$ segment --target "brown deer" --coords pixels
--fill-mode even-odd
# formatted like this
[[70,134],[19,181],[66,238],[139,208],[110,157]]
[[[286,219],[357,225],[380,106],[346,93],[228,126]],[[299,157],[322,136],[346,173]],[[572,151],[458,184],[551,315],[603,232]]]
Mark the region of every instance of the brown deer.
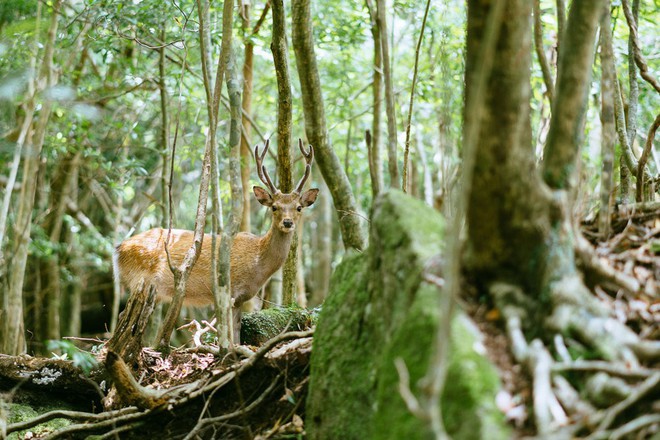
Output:
[[[283,264],[289,252],[293,234],[303,209],[312,205],[316,200],[319,190],[313,189],[301,192],[310,175],[314,148],[310,145],[307,153],[299,139],[299,148],[306,162],[305,173],[293,192],[284,194],[274,186],[263,164],[263,160],[268,150],[268,140],[261,155],[256,145],[254,154],[259,178],[267,186],[268,191],[258,186],[252,188],[259,203],[272,211],[272,223],[267,233],[262,237],[244,232],[237,234],[233,241],[230,257],[230,275],[234,322],[234,342],[239,343],[241,312],[241,305],[253,297],[267,281]],[[159,300],[170,301],[175,291],[173,275],[170,269],[165,248],[169,229],[155,228],[126,239],[115,249],[114,264],[114,274],[119,277],[120,282],[134,294],[142,287],[154,286]],[[204,306],[213,304],[211,269],[212,238],[210,234],[205,234],[200,255],[187,281],[184,304],[191,306]],[[168,246],[173,265],[179,266],[193,241],[193,231],[172,229]]]

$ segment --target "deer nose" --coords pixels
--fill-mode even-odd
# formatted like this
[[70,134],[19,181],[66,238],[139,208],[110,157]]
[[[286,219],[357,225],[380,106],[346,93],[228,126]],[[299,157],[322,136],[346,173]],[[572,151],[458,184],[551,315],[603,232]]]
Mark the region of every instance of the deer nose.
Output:
[[294,222],[290,219],[284,219],[283,221],[283,225],[285,228],[289,228],[293,227]]

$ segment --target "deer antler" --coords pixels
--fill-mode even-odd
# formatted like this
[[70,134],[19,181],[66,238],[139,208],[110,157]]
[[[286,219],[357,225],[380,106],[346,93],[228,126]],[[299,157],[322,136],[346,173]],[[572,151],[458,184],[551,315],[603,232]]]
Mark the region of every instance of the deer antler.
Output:
[[296,187],[294,192],[300,194],[311,172],[311,164],[313,160],[314,155],[314,151],[312,145],[309,145],[309,151],[305,151],[302,140],[299,137],[299,148],[302,154],[306,161],[305,172],[302,178]]
[[256,144],[254,154],[258,175],[260,179],[268,188],[271,192],[272,195],[279,191],[277,189],[273,184],[269,176],[265,167],[263,164],[263,160],[268,150],[269,146],[269,140],[270,139],[266,140],[264,149],[261,155],[259,153],[259,148]]

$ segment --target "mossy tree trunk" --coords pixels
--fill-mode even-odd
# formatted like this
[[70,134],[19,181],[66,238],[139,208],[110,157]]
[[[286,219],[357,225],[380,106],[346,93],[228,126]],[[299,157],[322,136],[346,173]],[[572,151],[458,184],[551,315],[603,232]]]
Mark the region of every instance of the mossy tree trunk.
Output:
[[[545,240],[544,231],[549,231],[549,192],[545,190],[539,174],[536,170],[531,145],[530,108],[530,70],[531,56],[530,25],[531,3],[523,1],[509,1],[505,15],[508,19],[503,23],[497,47],[498,52],[487,85],[486,109],[481,112],[478,151],[468,212],[469,237],[468,242],[468,267],[486,282],[501,277],[520,284],[530,291],[538,292],[538,266],[543,263],[536,255],[542,254],[538,248]],[[486,2],[475,0],[468,3],[466,74],[466,96],[473,85],[470,78],[481,62],[478,56],[489,10]],[[464,132],[470,124],[478,123],[466,113]],[[523,268],[519,267],[522,261],[532,262]]]
[[[287,37],[285,19],[286,14],[283,0],[275,0],[271,2],[273,23],[271,48],[277,81],[278,99],[277,113],[278,177],[279,190],[284,193],[290,193],[293,189],[291,152],[292,128],[292,100],[288,56]],[[282,305],[294,304],[296,295],[295,290],[296,284],[298,233],[294,231],[290,251],[282,269]]]
[[296,56],[296,63],[300,80],[307,139],[315,147],[315,156],[322,174],[332,195],[335,207],[339,215],[339,220],[344,246],[348,249],[364,250],[366,243],[366,232],[362,224],[358,206],[348,177],[330,143],[326,123],[325,113],[320,80],[314,47],[310,6],[310,0],[293,0],[292,5],[292,21],[293,45]]
[[[531,56],[530,25],[531,3],[523,0],[507,0],[505,21],[497,43],[497,53],[487,88],[486,107],[480,114],[479,146],[467,219],[469,228],[466,267],[481,288],[496,296],[500,309],[512,304],[525,312],[517,317],[536,333],[539,327],[561,332],[571,332],[584,342],[595,347],[606,358],[631,358],[625,343],[636,338],[624,326],[609,317],[593,298],[583,283],[576,262],[575,246],[578,238],[572,224],[570,193],[575,184],[579,148],[582,142],[587,94],[590,84],[597,28],[604,2],[575,2],[570,9],[558,64],[558,73],[549,134],[541,170],[535,168],[530,127],[530,60]],[[468,23],[466,69],[466,88],[471,87],[470,76],[480,62],[476,54],[483,43],[484,25],[491,3],[480,0],[470,0],[468,4]],[[476,122],[466,115],[465,129]],[[585,325],[584,318],[589,317],[589,326]],[[515,291],[524,295],[509,295]]]

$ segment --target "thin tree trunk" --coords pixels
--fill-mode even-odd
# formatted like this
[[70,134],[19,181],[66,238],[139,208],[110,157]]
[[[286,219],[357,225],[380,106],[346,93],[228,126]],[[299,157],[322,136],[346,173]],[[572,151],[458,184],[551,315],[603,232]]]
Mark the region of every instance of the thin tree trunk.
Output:
[[603,9],[600,27],[601,87],[601,124],[602,128],[601,139],[601,147],[602,167],[600,197],[599,232],[601,239],[606,240],[610,234],[611,197],[613,182],[614,147],[616,134],[614,123],[614,84],[616,80],[615,72],[612,68],[614,63],[612,48],[612,35],[610,17],[610,1],[607,1],[607,7]]
[[[210,125],[207,137],[200,181],[200,188],[196,216],[193,242],[186,254],[180,266],[176,267],[171,264],[168,245],[165,247],[174,277],[175,293],[158,336],[158,347],[165,351],[169,350],[169,342],[184,300],[186,283],[194,265],[200,254],[203,239],[206,220],[206,210],[212,166],[213,151],[216,147],[216,134],[221,90],[231,46],[233,2],[229,0],[224,0],[223,13],[223,36],[214,85],[211,90],[210,65],[209,54],[207,49],[206,24],[208,13],[208,1],[197,0],[197,4],[200,23],[200,32],[202,67],[207,98],[207,106]],[[165,243],[169,243],[169,233]]]
[[[122,288],[119,277],[115,274],[113,277],[113,292],[110,322],[110,332],[112,333],[116,332],[119,316]],[[124,201],[123,192],[119,191],[114,209],[115,225],[113,233],[113,243],[117,246],[124,239],[123,235],[125,232],[122,223],[122,217],[124,209]],[[128,147],[125,143],[121,149],[120,161],[125,163],[128,155]],[[123,187],[125,183],[123,177],[120,177],[120,186]],[[163,171],[167,165],[163,164]],[[114,264],[112,269],[115,270]]]
[[[223,231],[220,252],[219,280],[220,294],[215,296],[216,315],[219,323],[218,329],[220,345],[225,341],[239,343],[240,339],[240,320],[241,314],[239,310],[234,310],[235,315],[232,320],[230,266],[230,254],[234,236],[239,232],[243,209],[240,154],[241,134],[241,95],[239,75],[235,68],[234,54],[230,54],[229,64],[227,70],[227,89],[229,97],[231,114],[229,144],[229,179],[231,190],[231,208],[228,215],[227,226]],[[228,348],[228,343],[223,346]]]
[[[284,4],[283,0],[274,0],[271,2],[273,22],[271,49],[275,66],[278,94],[277,119],[278,147],[278,166],[279,190],[284,193],[290,193],[293,189],[291,156],[292,106],[291,87],[289,70],[287,40]],[[283,266],[282,295],[282,305],[289,305],[295,303],[295,290],[296,282],[298,233],[294,231],[289,254]]]
[[241,219],[240,230],[246,232],[251,232],[251,217],[250,213],[251,193],[249,184],[251,171],[250,166],[252,160],[252,156],[250,142],[251,136],[251,126],[248,119],[251,115],[252,94],[253,82],[253,57],[254,47],[251,37],[250,24],[251,2],[240,2],[240,12],[244,45],[244,60],[242,72],[243,78],[242,111],[242,131],[240,151],[241,159],[241,177],[243,192],[243,214]]
[[[251,232],[251,208],[252,192],[250,184],[252,153],[251,145],[252,117],[252,105],[253,83],[254,46],[253,39],[257,36],[270,8],[270,3],[266,3],[262,13],[254,27],[250,29],[251,4],[247,2],[241,2],[241,16],[244,41],[243,84],[242,103],[242,131],[240,152],[241,156],[241,176],[243,192],[243,210],[240,227],[240,231]],[[249,301],[243,304],[247,306],[253,302]]]
[[380,140],[381,136],[381,116],[383,84],[382,75],[383,68],[382,57],[382,52],[380,42],[380,32],[378,24],[377,13],[376,9],[373,4],[372,0],[366,0],[370,15],[371,21],[371,30],[374,47],[372,92],[373,98],[373,108],[372,125],[369,140],[367,142],[369,150],[369,165],[371,178],[372,194],[372,200],[375,200],[383,187],[382,164]]
[[[3,352],[12,355],[21,354],[25,349],[22,297],[28,252],[28,246],[32,223],[31,220],[37,184],[36,176],[39,170],[39,163],[47,125],[53,104],[47,100],[42,105],[33,133],[26,136],[26,158],[24,162],[23,173],[24,177],[19,198],[19,207],[16,219],[16,246],[12,259],[7,306],[7,317]],[[57,80],[53,64],[53,60],[61,0],[55,0],[52,5],[52,14],[41,69],[40,76],[45,79],[45,89],[53,87]]]
[[[639,91],[639,86],[637,74],[637,66],[634,59],[634,35],[630,32],[628,42],[628,69],[629,91],[626,124],[626,129],[628,141],[628,145],[633,146],[636,137],[637,123],[637,115]],[[622,203],[628,203],[630,200],[630,181],[631,171],[625,164],[625,160],[620,160],[620,195]],[[632,5],[632,16],[636,24],[638,20],[639,10],[639,0],[633,0]]]
[[390,50],[388,39],[386,11],[387,9],[386,0],[376,0],[377,8],[378,27],[380,32],[380,41],[382,56],[382,60],[385,84],[385,94],[388,137],[388,167],[390,178],[390,188],[397,188],[401,187],[397,156],[397,128],[396,123],[395,100],[391,67]]
[[328,136],[319,76],[314,50],[310,8],[310,0],[294,0],[292,4],[293,34],[293,43],[301,86],[304,113],[305,117],[305,129],[308,140],[314,147],[316,160],[332,195],[336,211],[338,213],[343,242],[346,249],[363,250],[366,246],[366,236],[359,213],[359,208],[356,201],[348,178],[332,148]]
[[590,71],[594,58],[594,44],[585,44],[591,37],[595,36],[601,8],[589,2],[583,3],[579,2],[572,5],[567,26],[573,31],[564,35],[565,50],[560,54],[555,101],[553,107],[551,124],[544,156],[543,175],[547,184],[556,189],[568,189],[574,177],[579,141],[582,137],[581,131],[586,110],[586,95],[589,89],[589,81],[583,81],[585,73]]
[[534,30],[534,40],[537,58],[541,67],[543,78],[546,88],[546,93],[549,101],[552,103],[554,90],[554,85],[551,71],[543,46],[543,33],[540,0],[533,0]]
[[323,179],[319,179],[320,196],[315,209],[316,222],[314,222],[316,227],[312,230],[314,247],[314,256],[312,260],[312,273],[313,287],[309,301],[309,306],[314,307],[320,305],[324,300],[328,293],[332,264],[332,207],[328,195],[327,185]]
[[[71,195],[72,187],[72,180],[80,163],[81,153],[72,154],[70,153],[61,160],[51,184],[50,200],[43,226],[44,231],[48,234],[50,242],[56,247],[61,243],[63,219],[66,209],[66,204]],[[47,294],[47,325],[45,339],[60,340],[61,330],[60,316],[62,311],[62,290],[60,272],[61,261],[57,250],[44,261],[44,272],[46,276],[45,286]]]
[[[163,224],[168,224],[167,189],[169,187],[168,180],[167,165],[169,161],[168,155],[170,150],[169,145],[169,121],[168,98],[166,83],[166,48],[163,46],[159,48],[159,84],[161,114],[160,141],[160,146],[162,161],[161,186],[161,207]],[[166,28],[163,23],[161,33],[161,41],[166,41]]]
[[[411,129],[414,98],[418,74],[419,58],[430,5],[430,0],[427,0],[419,36],[416,47],[412,81],[409,102],[408,115],[405,130],[405,147],[404,154],[403,175],[402,188],[403,192],[407,192],[409,183],[408,180],[408,174],[410,150],[410,137]],[[415,165],[409,165],[412,167]]]

